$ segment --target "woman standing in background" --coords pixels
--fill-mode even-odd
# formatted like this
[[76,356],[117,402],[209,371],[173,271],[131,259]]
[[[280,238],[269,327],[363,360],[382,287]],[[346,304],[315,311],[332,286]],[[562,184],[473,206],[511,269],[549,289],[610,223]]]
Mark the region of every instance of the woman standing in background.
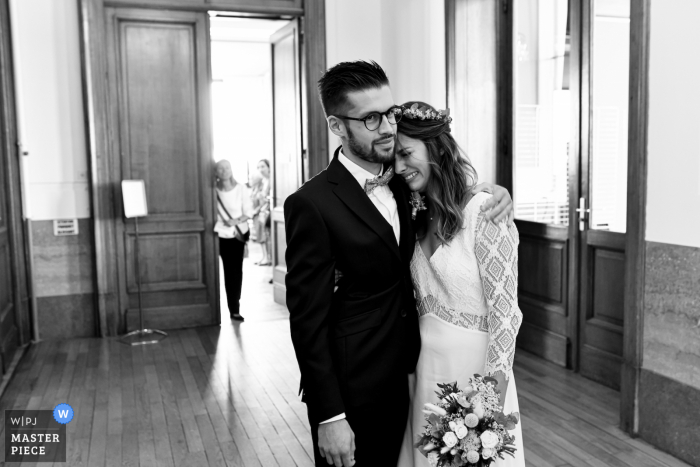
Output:
[[254,218],[256,234],[256,242],[261,244],[263,255],[261,261],[255,264],[262,266],[267,266],[271,265],[270,225],[270,167],[268,159],[263,159],[258,162],[257,169],[262,177],[262,182],[259,189],[254,190],[251,195],[255,209]]
[[216,165],[217,221],[214,229],[219,237],[219,251],[223,262],[225,287],[230,315],[232,320],[244,321],[244,317],[240,313],[240,302],[243,274],[243,264],[245,245],[250,235],[247,221],[253,216],[253,205],[247,187],[237,182],[233,177],[230,163],[226,160],[220,160]]

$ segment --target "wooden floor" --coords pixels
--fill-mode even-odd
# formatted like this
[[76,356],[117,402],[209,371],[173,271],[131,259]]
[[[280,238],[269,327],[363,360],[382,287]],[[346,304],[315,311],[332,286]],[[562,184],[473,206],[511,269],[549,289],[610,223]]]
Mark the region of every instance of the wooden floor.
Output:
[[[287,310],[271,302],[268,269],[246,264],[243,310],[247,322],[172,332],[158,345],[129,347],[114,339],[83,339],[39,343],[28,350],[0,401],[1,409],[50,409],[64,401],[72,406],[76,414],[68,426],[68,461],[55,466],[312,466],[311,439],[304,406],[296,396],[299,374],[289,336]],[[532,467],[567,466],[674,467],[686,465],[641,441],[629,438],[618,429],[618,393],[519,351],[515,371],[521,409],[527,464]],[[256,251],[251,252],[252,260],[257,259]]]

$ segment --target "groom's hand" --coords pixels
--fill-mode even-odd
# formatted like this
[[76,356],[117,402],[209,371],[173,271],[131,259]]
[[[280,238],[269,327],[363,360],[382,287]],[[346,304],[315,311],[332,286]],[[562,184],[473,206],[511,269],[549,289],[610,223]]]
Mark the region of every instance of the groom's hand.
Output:
[[486,214],[486,218],[496,223],[506,220],[509,225],[513,225],[514,215],[512,199],[508,191],[503,187],[489,183],[481,183],[472,190],[473,194],[484,191],[494,195],[482,205],[481,210],[484,211],[492,210]]
[[318,430],[319,439],[318,444],[320,453],[326,460],[329,465],[335,465],[335,467],[352,467],[355,463],[354,457],[355,445],[355,438],[354,433],[346,419],[342,419],[336,421],[319,425]]

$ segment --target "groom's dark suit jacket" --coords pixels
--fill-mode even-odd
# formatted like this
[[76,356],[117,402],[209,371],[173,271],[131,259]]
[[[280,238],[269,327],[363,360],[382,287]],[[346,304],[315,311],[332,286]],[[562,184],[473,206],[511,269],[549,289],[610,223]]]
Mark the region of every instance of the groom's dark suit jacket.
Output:
[[[410,275],[410,260],[416,243],[410,215],[409,192],[405,182],[396,175],[389,184],[396,201],[401,228],[399,245],[390,225],[375,207],[358,182],[338,160],[339,147],[328,167],[286,199],[284,206],[287,245],[286,254],[287,273],[286,286],[292,338],[301,373],[301,384],[311,420],[317,423],[372,402],[378,403],[387,397],[407,397],[407,373],[414,372],[420,348],[418,320]],[[334,272],[337,268],[343,275],[334,293]]]

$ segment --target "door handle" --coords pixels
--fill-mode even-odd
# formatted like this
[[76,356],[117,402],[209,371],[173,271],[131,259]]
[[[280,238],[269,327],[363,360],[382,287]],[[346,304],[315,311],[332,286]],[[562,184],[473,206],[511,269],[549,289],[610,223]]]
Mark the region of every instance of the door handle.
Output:
[[585,222],[588,221],[588,215],[591,211],[590,209],[586,209],[586,200],[584,197],[580,197],[579,203],[579,207],[575,211],[579,213],[579,230],[584,232],[585,228]]

